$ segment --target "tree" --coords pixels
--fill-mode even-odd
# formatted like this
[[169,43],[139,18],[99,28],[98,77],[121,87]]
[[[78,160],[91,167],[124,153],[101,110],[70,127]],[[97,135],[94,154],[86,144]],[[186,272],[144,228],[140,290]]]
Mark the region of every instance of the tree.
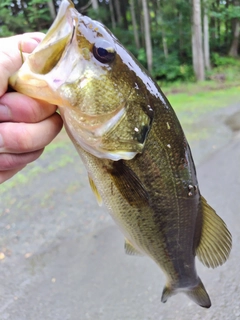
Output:
[[204,61],[206,70],[208,70],[208,72],[211,68],[210,59],[210,54],[209,37],[209,24],[208,13],[207,0],[204,0],[204,14],[203,23],[204,37],[203,35],[204,43]]
[[[233,29],[233,38],[231,46],[229,51],[229,55],[233,57],[238,57],[239,38],[240,34],[240,22],[239,18],[234,18],[233,21],[234,28]],[[235,0],[234,2],[234,6],[239,6],[239,0]]]
[[203,56],[202,35],[201,13],[201,11],[200,0],[193,0],[193,5],[192,26],[192,47],[193,65],[194,71],[197,81],[203,81],[205,78],[204,60]]
[[140,48],[140,44],[139,39],[137,23],[136,18],[135,11],[134,0],[130,0],[130,8],[132,21],[134,36],[135,43],[138,50]]
[[164,22],[163,22],[161,9],[160,4],[160,0],[157,0],[157,9],[156,11],[157,23],[161,29],[162,37],[162,43],[163,47],[164,55],[167,60],[168,57],[168,48],[166,35],[164,26]]
[[114,10],[112,0],[109,0],[110,15],[111,16],[112,28],[115,29],[116,27],[116,23],[114,14]]
[[151,73],[152,69],[152,47],[150,31],[149,13],[148,8],[147,2],[146,0],[142,0],[143,11],[144,19],[145,38],[146,51],[147,57],[147,61],[148,69]]
[[92,6],[94,10],[98,10],[99,6],[98,4],[98,0],[91,0],[92,2]]
[[51,18],[53,21],[56,17],[56,13],[54,4],[54,0],[50,0],[47,2],[47,6],[48,5],[51,17]]
[[115,0],[114,3],[115,3],[116,13],[117,21],[119,25],[120,25],[122,21],[122,17],[120,4],[119,0]]

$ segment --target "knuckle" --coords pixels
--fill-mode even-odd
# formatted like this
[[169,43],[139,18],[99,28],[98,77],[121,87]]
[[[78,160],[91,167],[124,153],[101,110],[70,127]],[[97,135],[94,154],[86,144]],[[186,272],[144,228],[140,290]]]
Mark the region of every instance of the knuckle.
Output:
[[21,123],[20,125],[19,123],[18,134],[16,134],[16,144],[19,151],[20,152],[28,152],[32,151],[33,147],[33,141],[31,133],[28,131],[27,126],[23,123]]
[[2,138],[3,142],[2,140],[1,152],[25,153],[26,152],[32,151],[33,145],[33,140],[32,133],[28,130],[28,126],[24,123],[10,123],[5,122],[7,123],[1,123],[0,126],[0,134]]
[[17,156],[13,154],[1,154],[0,157],[0,171],[10,170],[15,168],[20,165],[18,160],[19,160]]

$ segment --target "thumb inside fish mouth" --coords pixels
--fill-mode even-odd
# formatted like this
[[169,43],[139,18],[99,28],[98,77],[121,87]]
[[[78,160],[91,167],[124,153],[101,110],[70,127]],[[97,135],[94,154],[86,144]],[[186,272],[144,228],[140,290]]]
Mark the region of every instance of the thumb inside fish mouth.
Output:
[[[51,102],[56,104],[57,101],[52,101],[48,81],[42,77],[52,71],[61,60],[76,36],[76,26],[78,23],[78,15],[72,3],[67,0],[63,0],[60,7],[56,18],[43,40],[39,44],[32,53],[28,55],[21,68],[9,78],[9,83],[12,88],[20,92],[28,95],[34,98],[42,99],[40,93],[36,92],[36,88],[41,89],[48,90],[50,94],[45,94]],[[51,77],[47,79],[53,78]]]
[[68,2],[69,1],[64,0],[61,5],[57,16],[48,32],[43,40],[29,57],[28,61],[31,71],[35,73],[42,74],[46,74],[50,72],[58,63],[67,47],[71,44],[76,33],[76,25],[78,21],[73,5]]

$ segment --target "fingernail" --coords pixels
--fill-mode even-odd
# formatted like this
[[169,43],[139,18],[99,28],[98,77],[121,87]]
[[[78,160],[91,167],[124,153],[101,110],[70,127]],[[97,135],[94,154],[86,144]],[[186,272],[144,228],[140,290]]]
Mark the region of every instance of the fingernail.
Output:
[[11,112],[9,108],[8,107],[8,106],[0,104],[0,122],[4,121],[8,121],[11,120]]

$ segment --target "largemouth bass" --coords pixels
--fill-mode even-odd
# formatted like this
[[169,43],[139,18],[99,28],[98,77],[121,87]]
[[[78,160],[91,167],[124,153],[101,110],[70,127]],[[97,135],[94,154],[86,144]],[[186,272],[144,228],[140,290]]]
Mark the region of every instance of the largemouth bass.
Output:
[[196,271],[195,262],[196,255],[205,266],[214,268],[224,263],[228,258],[231,248],[231,235],[223,221],[200,194],[195,168],[190,149],[180,124],[170,104],[158,86],[147,72],[104,25],[78,13],[70,0],[63,0],[56,19],[40,45],[29,55],[19,71],[9,79],[10,85],[16,90],[34,98],[45,100],[58,105],[67,131],[82,159],[88,172],[90,184],[100,204],[105,203],[113,218],[120,227],[125,236],[125,249],[128,254],[147,255],[157,263],[166,275],[167,281],[162,294],[162,302],[166,302],[169,297],[179,292],[183,292],[202,307],[211,307],[211,301]]

